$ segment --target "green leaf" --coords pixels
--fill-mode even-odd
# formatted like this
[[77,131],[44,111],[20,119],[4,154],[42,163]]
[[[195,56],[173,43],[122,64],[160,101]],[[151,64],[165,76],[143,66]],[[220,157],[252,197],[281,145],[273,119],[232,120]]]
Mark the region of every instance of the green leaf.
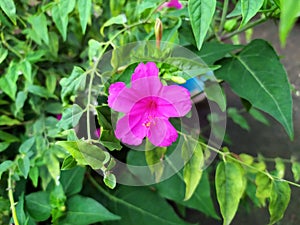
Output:
[[41,50],[31,51],[28,52],[26,58],[30,63],[34,63],[45,60],[43,58],[43,57],[47,52],[46,50],[42,49]]
[[13,119],[5,115],[1,115],[3,116],[0,116],[0,126],[11,126],[20,124],[20,121],[19,121],[15,119]]
[[285,173],[285,165],[282,159],[277,157],[275,160],[276,176],[276,177],[280,178],[280,179],[284,177]]
[[175,25],[170,29],[165,29],[163,30],[162,39],[163,42],[170,42],[175,44],[179,44],[178,30],[181,26],[182,25],[182,21],[183,20],[179,19],[177,24]]
[[300,1],[288,0],[282,0],[280,1],[281,9],[280,19],[279,28],[279,32],[280,40],[283,47],[286,43],[286,40],[288,35],[296,21],[299,16],[300,10]]
[[62,184],[64,191],[67,196],[70,196],[76,194],[80,192],[82,188],[85,171],[85,168],[78,166],[68,170],[66,170],[61,172],[60,183]]
[[269,177],[262,173],[258,173],[256,176],[255,183],[257,187],[256,192],[256,196],[263,207],[264,205],[265,207],[265,202],[266,198],[269,198],[270,196],[272,186],[271,185],[271,181]]
[[38,167],[31,167],[30,171],[29,172],[29,178],[30,178],[32,182],[34,187],[37,187],[38,183],[39,173]]
[[145,158],[148,166],[152,174],[154,174],[156,182],[159,182],[164,170],[164,166],[163,159],[167,149],[166,147],[153,147],[147,139],[146,145]]
[[0,46],[0,64],[5,60],[8,54],[8,50],[3,48]]
[[47,19],[44,13],[40,13],[39,15],[33,15],[29,17],[28,18],[28,22],[31,24],[32,28],[39,38],[39,39],[43,40],[46,45],[50,44],[49,43],[49,40],[47,24]]
[[185,164],[183,172],[183,178],[186,186],[185,197],[184,199],[185,201],[191,198],[191,197],[194,193],[201,179],[203,171],[202,168],[204,164],[204,159],[201,144],[194,141],[188,139],[183,143],[182,147],[182,151],[183,157],[185,161]]
[[233,122],[237,124],[242,128],[249,131],[250,129],[250,128],[247,121],[243,116],[239,114],[238,110],[235,108],[228,108],[227,112],[229,117],[233,120]]
[[165,58],[164,63],[169,64],[176,67],[178,70],[182,71],[188,75],[186,76],[182,76],[183,78],[187,80],[193,77],[201,75],[206,74],[206,73],[219,68],[219,66],[213,66],[209,67],[204,63],[200,61],[199,60],[198,58],[192,59],[193,58],[175,57],[170,57],[166,59]]
[[217,165],[215,180],[216,186],[216,190],[218,202],[220,206],[221,213],[223,217],[223,225],[229,225],[234,217],[236,213],[238,208],[239,202],[243,194],[245,187],[244,180],[243,182],[244,176],[244,172],[242,167],[238,163],[230,162],[222,162]]
[[241,51],[238,55],[233,58],[227,59],[222,62],[222,67],[214,73],[218,77],[216,78],[222,79],[229,83],[234,92],[251,103],[255,107],[268,113],[276,119],[283,125],[292,140],[294,135],[293,129],[292,116],[292,100],[289,82],[285,70],[280,62],[276,53],[270,44],[263,40],[254,40]]
[[13,23],[15,26],[16,24],[16,8],[13,0],[1,0],[0,3],[0,7],[5,13]]
[[254,160],[253,156],[243,153],[238,155],[240,156],[239,157],[242,161],[248,165],[253,165],[251,164],[255,161]]
[[35,85],[30,85],[27,90],[31,93],[38,96],[46,98],[53,98],[57,99],[57,97],[49,92],[46,88],[41,86]]
[[55,24],[62,36],[64,41],[66,41],[67,35],[68,18],[68,14],[73,11],[76,1],[74,0],[60,0],[57,4],[52,7],[52,17]]
[[124,10],[121,9],[124,9],[125,0],[110,0],[109,3],[110,9],[112,16],[116,16],[120,14],[122,14],[120,13]]
[[33,145],[35,141],[35,137],[30,137],[32,138],[27,139],[23,142],[19,148],[19,152],[23,154],[27,154],[25,153],[29,152]]
[[61,146],[65,149],[75,158],[78,163],[78,164],[91,166],[94,169],[98,169],[102,168],[104,164],[108,161],[110,157],[108,153],[106,153],[100,148],[94,145],[88,143],[84,141],[79,140],[77,141],[59,141],[55,143],[60,146]]
[[89,47],[88,52],[89,61],[91,62],[96,58],[100,57],[100,55],[102,52],[102,47],[101,43],[93,39],[90,39],[88,42]]
[[140,3],[137,8],[138,13],[136,14],[140,15],[141,14],[147,9],[156,7],[156,3],[158,2],[152,1],[144,1]]
[[98,122],[101,127],[105,130],[109,130],[112,129],[112,124],[111,119],[112,115],[111,114],[111,110],[109,106],[97,106],[96,109],[98,117]]
[[272,183],[271,193],[270,197],[269,210],[271,218],[270,219],[270,224],[274,224],[283,218],[284,214],[290,200],[291,192],[291,190],[288,183],[281,181],[274,180]]
[[70,155],[65,158],[61,167],[61,170],[66,170],[74,168],[77,164],[76,160],[71,156],[73,155]]
[[[112,221],[106,224],[113,225],[129,225],[136,224],[137,220],[139,224],[148,225],[160,224],[167,225],[188,225],[189,223],[185,222],[179,218],[173,210],[171,206],[162,198],[158,195],[149,189],[144,187],[118,186],[115,192],[111,193],[104,190],[101,191],[101,196],[98,198],[101,199],[107,208],[115,213],[121,217],[121,220],[117,221]],[[109,197],[109,201],[103,201],[103,198],[106,198]]]
[[241,7],[242,19],[241,26],[247,25],[246,24],[250,21],[249,20],[255,16],[262,6],[264,2],[264,0],[254,0],[256,1],[250,0],[241,0]]
[[104,34],[104,28],[114,24],[125,24],[127,20],[126,16],[123,14],[119,14],[121,15],[118,15],[109,19],[109,20],[104,23],[100,29],[100,32],[102,36],[106,36]]
[[65,130],[69,129],[71,127],[75,127],[78,123],[83,113],[83,109],[81,109],[81,107],[76,104],[75,104],[70,107],[64,110],[61,120],[58,122],[57,126]]
[[[184,206],[195,209],[202,212],[206,215],[210,216],[216,219],[220,219],[219,218],[214,208],[210,192],[210,188],[208,176],[207,172],[203,171],[202,177],[198,186],[191,198],[185,202],[184,200],[186,189],[183,176],[181,171],[177,171],[177,173],[168,179],[156,184],[155,183],[155,188],[161,196],[167,199],[172,200]],[[131,165],[143,166],[147,165],[145,158],[145,153],[140,151],[129,151],[127,158],[127,163]],[[168,166],[166,166],[165,170],[173,170],[174,166],[170,160],[168,160]],[[169,188],[171,187],[177,187],[175,188]],[[137,174],[140,176],[142,174]]]
[[13,60],[10,64],[8,69],[5,75],[0,78],[0,89],[5,93],[13,100],[15,100],[15,96],[17,91],[17,84],[18,76],[17,65]]
[[[256,196],[256,187],[255,183],[251,182],[247,182],[246,191],[245,189],[246,194],[252,201],[255,205],[257,207],[261,207],[261,205],[257,197]],[[250,179],[255,177],[254,173],[250,175],[251,178]]]
[[205,38],[211,23],[216,7],[216,0],[190,0],[188,5],[188,9],[192,27],[198,50],[200,50]]
[[15,136],[5,132],[1,130],[0,131],[0,140],[10,143],[17,142],[21,141],[18,139],[20,138],[15,137]]
[[253,118],[262,123],[266,125],[269,125],[270,124],[267,118],[259,111],[252,107],[251,107],[249,111],[249,113]]
[[0,164],[0,180],[2,175],[4,172],[5,172],[14,165],[14,162],[9,160],[7,160],[3,162]]
[[2,152],[8,148],[10,144],[9,142],[0,142],[0,152]]
[[197,55],[200,56],[203,61],[209,65],[213,64],[214,63],[218,60],[221,59],[229,53],[230,53],[235,50],[241,49],[244,46],[240,45],[224,44],[216,42],[205,42],[199,52],[196,52]]
[[49,173],[54,181],[57,182],[60,176],[60,164],[56,156],[52,153],[51,154],[52,148],[52,146],[49,150],[48,154],[45,154],[44,159],[43,157],[44,162],[46,165],[49,172]]
[[56,102],[47,102],[44,108],[46,112],[48,112],[54,114],[61,114],[63,110],[63,108],[61,104],[62,103]]
[[113,130],[101,130],[100,139],[100,143],[111,151],[116,150],[120,150],[122,149],[122,145],[121,145],[119,140],[115,137],[114,132]]
[[49,73],[50,74],[46,74],[46,86],[49,93],[53,94],[56,88],[57,83],[56,85],[57,80],[55,74]]
[[24,156],[23,158],[19,158],[17,162],[18,166],[19,169],[22,175],[26,178],[27,178],[30,168],[30,161],[28,157],[29,156]]
[[50,216],[51,212],[51,208],[49,200],[49,193],[44,191],[39,191],[41,192],[35,192],[30,194],[25,197],[25,200],[26,208],[29,214],[34,220],[39,221],[43,221],[47,220]]
[[105,173],[103,180],[106,186],[110,188],[110,189],[114,189],[116,186],[116,178],[114,174],[110,173],[106,174]]
[[[51,32],[50,30],[49,35],[49,42],[48,49],[50,49],[46,52],[52,57],[56,60],[58,60],[58,53],[60,45],[59,40],[59,36],[58,36],[59,34],[55,32]],[[52,76],[52,72],[50,70],[50,73],[46,73],[48,72],[44,73]]]
[[53,223],[57,223],[57,220],[65,214],[66,205],[65,207],[66,196],[64,192],[63,188],[61,184],[57,184],[51,192],[50,195],[51,212],[52,218],[51,222]]
[[68,200],[67,202],[67,206],[68,212],[67,210],[66,216],[61,222],[60,220],[60,224],[67,224],[86,225],[93,224],[97,222],[105,221],[116,220],[120,219],[120,217],[110,212],[98,202],[91,198],[85,197],[78,195],[76,195]]
[[18,201],[16,207],[16,212],[18,220],[19,223],[22,224],[26,224],[27,221],[28,223],[28,216],[26,216],[24,209],[24,193],[23,191],[21,195],[19,195]]
[[300,179],[300,163],[298,162],[292,162],[292,171],[294,178],[294,179],[297,183]]
[[79,67],[77,67],[75,66],[72,71],[71,75],[67,78],[62,78],[60,82],[60,83],[62,87],[61,94],[61,98],[64,104],[66,104],[68,103],[68,99],[71,95],[75,94],[76,91],[85,87],[86,77],[83,70]]
[[215,83],[210,83],[206,82],[204,91],[208,99],[217,103],[221,110],[222,111],[224,112],[226,109],[226,97],[222,88],[219,84]]
[[16,109],[15,115],[16,114],[22,109],[27,98],[27,93],[23,91],[19,91],[17,95],[15,103]]
[[84,34],[86,30],[86,27],[91,15],[92,4],[92,0],[78,0],[77,3],[77,8],[79,13],[79,17],[82,30],[83,35]]
[[236,4],[234,9],[226,16],[226,18],[230,18],[240,16],[241,14],[241,0],[239,0]]

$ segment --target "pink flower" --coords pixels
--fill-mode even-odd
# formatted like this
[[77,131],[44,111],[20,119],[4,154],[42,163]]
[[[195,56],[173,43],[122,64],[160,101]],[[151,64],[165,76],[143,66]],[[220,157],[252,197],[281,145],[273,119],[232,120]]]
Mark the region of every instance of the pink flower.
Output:
[[166,3],[166,7],[173,8],[171,7],[175,8],[180,9],[182,8],[182,4],[177,0],[170,0],[170,1]]
[[177,0],[171,0],[169,1],[164,3],[160,6],[158,10],[160,10],[164,7],[173,8],[180,9],[182,8],[182,4]]
[[189,92],[185,88],[175,85],[167,86],[163,86],[158,76],[159,71],[155,63],[149,62],[145,64],[141,63],[136,67],[131,79],[131,87],[129,88],[122,82],[117,82],[111,85],[109,89],[108,104],[110,107],[116,111],[124,113],[125,115],[117,121],[115,133],[116,137],[124,143],[132,145],[137,145],[141,144],[144,138],[148,137],[149,141],[156,146],[169,146],[177,139],[178,135],[176,130],[168,120],[171,117],[181,117],[185,115],[190,111],[192,104]]
[[62,116],[62,114],[57,114],[56,116],[57,120],[61,120]]
[[100,136],[100,128],[96,128],[94,132],[94,135],[99,138]]

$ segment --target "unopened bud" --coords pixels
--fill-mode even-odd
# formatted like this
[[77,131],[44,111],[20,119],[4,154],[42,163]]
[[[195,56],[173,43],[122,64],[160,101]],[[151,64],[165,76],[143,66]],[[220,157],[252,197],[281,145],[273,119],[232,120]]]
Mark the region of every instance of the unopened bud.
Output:
[[163,25],[160,19],[158,18],[156,18],[155,27],[155,32],[156,42],[156,46],[159,50],[160,48],[160,43],[162,38],[163,30]]

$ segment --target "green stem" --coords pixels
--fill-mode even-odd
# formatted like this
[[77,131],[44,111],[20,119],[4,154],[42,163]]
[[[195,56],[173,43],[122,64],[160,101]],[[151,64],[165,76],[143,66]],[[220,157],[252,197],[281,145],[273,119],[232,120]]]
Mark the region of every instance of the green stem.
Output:
[[4,35],[5,34],[1,33],[1,40],[4,45],[8,50],[12,52],[21,59],[23,59],[22,55],[18,52],[12,47],[7,43],[4,37]]
[[223,33],[222,32],[224,28],[224,26],[226,19],[228,9],[229,1],[230,0],[224,0],[222,13],[219,29],[219,33]]
[[87,130],[88,140],[91,140],[90,122],[90,110],[89,112],[91,102],[91,98],[92,84],[94,76],[94,73],[92,73],[90,78],[89,87],[88,97],[87,108]]
[[268,18],[263,16],[263,17],[251,23],[250,23],[247,25],[238,30],[232,32],[222,37],[221,36],[221,41],[227,40],[228,39],[249,29],[254,27],[262,23],[267,21],[268,19]]
[[[267,158],[263,157],[263,160],[266,162],[276,162],[276,158]],[[280,158],[283,163],[287,163],[292,164],[293,162],[289,159],[284,159]]]
[[10,168],[8,178],[8,195],[10,203],[10,205],[12,213],[13,220],[15,225],[19,225],[19,222],[17,216],[15,205],[16,204],[14,200],[13,194],[13,190],[12,177],[11,179],[12,175],[12,171]]

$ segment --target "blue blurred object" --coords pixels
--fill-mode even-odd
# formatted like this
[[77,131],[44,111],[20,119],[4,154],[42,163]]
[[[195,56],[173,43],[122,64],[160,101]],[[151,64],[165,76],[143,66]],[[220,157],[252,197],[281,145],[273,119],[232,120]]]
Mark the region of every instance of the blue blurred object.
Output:
[[207,73],[206,74],[199,77],[194,77],[186,81],[186,83],[182,84],[179,85],[183,87],[184,87],[189,91],[194,102],[198,102],[202,100],[205,97],[204,94],[202,96],[201,94],[204,90],[205,85],[205,81],[214,76],[212,71],[211,71]]

